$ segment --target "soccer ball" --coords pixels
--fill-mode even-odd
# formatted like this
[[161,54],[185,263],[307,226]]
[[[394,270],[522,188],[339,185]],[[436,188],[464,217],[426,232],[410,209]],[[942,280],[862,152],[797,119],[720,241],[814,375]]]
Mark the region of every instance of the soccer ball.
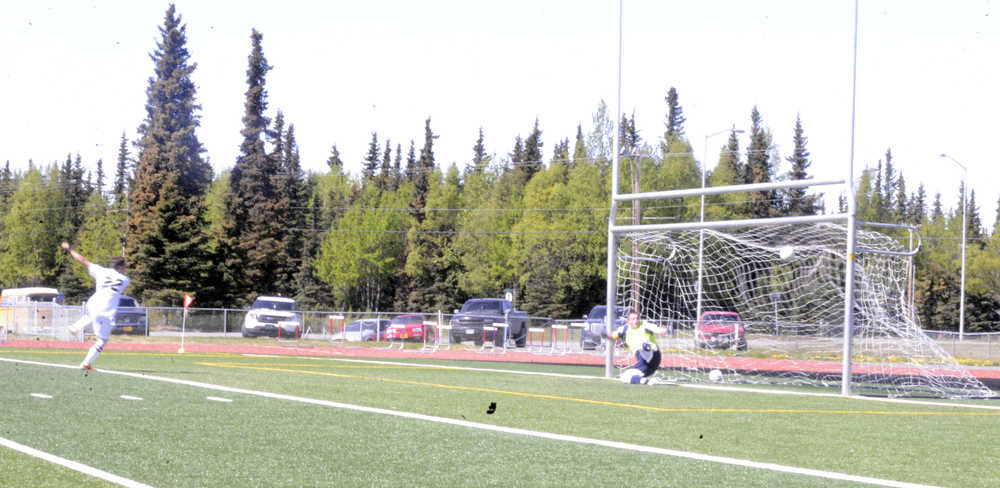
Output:
[[709,374],[709,377],[710,381],[715,382],[719,382],[722,380],[722,376],[723,376],[721,371],[717,369],[713,369]]
[[790,246],[784,246],[779,249],[779,257],[784,260],[790,258],[794,253],[794,247]]

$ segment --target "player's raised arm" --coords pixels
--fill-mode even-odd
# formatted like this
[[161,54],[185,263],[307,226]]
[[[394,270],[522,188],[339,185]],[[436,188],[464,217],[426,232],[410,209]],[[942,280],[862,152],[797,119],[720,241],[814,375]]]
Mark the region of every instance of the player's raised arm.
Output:
[[85,267],[89,268],[90,264],[90,261],[71,247],[69,243],[65,241],[61,243],[61,247],[69,252],[71,256]]

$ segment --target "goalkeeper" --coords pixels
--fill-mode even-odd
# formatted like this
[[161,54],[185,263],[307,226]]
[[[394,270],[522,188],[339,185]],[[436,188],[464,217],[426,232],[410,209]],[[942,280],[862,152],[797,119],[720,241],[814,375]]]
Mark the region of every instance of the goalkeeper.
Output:
[[638,311],[633,310],[629,312],[626,325],[621,326],[615,330],[607,338],[611,340],[622,339],[630,353],[634,354],[635,362],[621,374],[620,379],[623,383],[638,384],[650,384],[652,377],[658,368],[661,360],[661,353],[654,335],[667,333],[667,328],[640,323]]

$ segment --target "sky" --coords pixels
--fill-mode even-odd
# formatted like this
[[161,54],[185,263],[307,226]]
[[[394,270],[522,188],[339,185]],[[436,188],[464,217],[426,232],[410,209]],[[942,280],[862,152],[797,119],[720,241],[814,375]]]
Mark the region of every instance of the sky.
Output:
[[[623,0],[622,7],[621,89],[618,83],[619,2],[604,0],[406,1],[372,0],[360,2],[178,0],[175,4],[185,26],[202,120],[197,134],[216,173],[233,166],[239,150],[251,29],[263,33],[263,54],[273,68],[266,77],[270,117],[280,109],[295,129],[304,169],[322,172],[335,143],[349,171],[357,175],[373,131],[407,151],[410,140],[423,145],[425,120],[430,116],[438,165],[467,164],[481,127],[489,154],[506,157],[518,135],[526,138],[538,118],[547,159],[558,140],[574,138],[579,124],[587,134],[602,99],[614,113],[620,92],[622,113],[634,114],[641,137],[652,142],[663,136],[668,88],[677,89],[695,158],[713,168],[729,128],[749,130],[751,109],[757,107],[782,159],[791,154],[794,121],[801,116],[816,179],[846,179],[853,148],[854,176],[883,160],[889,148],[910,194],[923,182],[930,202],[940,192],[945,209],[959,209],[959,189],[965,165],[984,225],[993,226],[1000,193],[1000,165],[994,149],[1000,86],[1000,27],[995,0],[859,0],[857,75],[854,79],[854,1],[738,0]],[[118,0],[36,1],[0,6],[0,111],[0,162],[9,161],[13,169],[50,164],[79,154],[89,170],[102,158],[106,173],[113,173],[122,133],[132,142],[144,117],[145,90],[154,70],[149,54],[154,50],[169,2]],[[824,186],[830,202],[840,190]]]

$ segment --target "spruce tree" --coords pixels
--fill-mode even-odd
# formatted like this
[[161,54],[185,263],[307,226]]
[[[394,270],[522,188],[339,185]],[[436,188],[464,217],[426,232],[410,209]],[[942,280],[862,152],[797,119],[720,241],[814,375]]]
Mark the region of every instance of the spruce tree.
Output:
[[518,166],[523,174],[523,181],[526,182],[543,167],[543,155],[542,151],[543,143],[541,139],[542,132],[539,127],[539,119],[536,117],[532,131],[524,142],[524,157],[523,164]]
[[230,175],[230,193],[226,208],[230,218],[225,227],[225,240],[220,246],[226,253],[226,271],[233,281],[231,299],[236,303],[248,303],[252,298],[251,293],[280,293],[276,279],[288,256],[281,244],[285,231],[282,227],[280,215],[287,204],[282,202],[277,187],[281,163],[266,152],[264,137],[268,129],[269,121],[265,114],[267,108],[266,75],[271,68],[262,52],[262,34],[253,29],[251,36],[251,54],[248,59],[246,99],[240,153]]
[[408,182],[415,184],[417,176],[419,173],[417,166],[417,160],[415,150],[415,142],[411,139],[406,162],[406,178]]
[[378,172],[379,158],[379,146],[377,132],[372,132],[372,136],[368,148],[368,150],[362,164],[362,176],[363,184],[366,185],[373,183]]
[[894,223],[904,223],[908,221],[909,215],[909,201],[907,197],[905,179],[902,173],[900,173],[897,179],[896,184],[895,196],[893,199],[895,205],[892,213],[892,217],[891,221]]
[[[708,186],[724,186],[744,184],[745,165],[741,162],[739,140],[734,128],[731,132],[726,144],[722,149],[717,166],[710,174],[708,181]],[[706,196],[706,217],[714,220],[743,218],[746,214],[745,195],[741,193],[731,193],[727,194]]]
[[586,143],[582,131],[582,124],[578,124],[573,154],[572,165],[576,166],[586,161],[588,156]]
[[402,159],[401,144],[397,144],[394,161],[393,160],[392,177],[392,190],[396,191],[403,182],[402,165],[401,166]]
[[435,164],[433,148],[433,142],[437,137],[431,130],[431,119],[429,116],[425,123],[425,142],[420,154],[420,158],[416,165],[415,173],[412,179],[414,190],[413,198],[410,205],[411,211],[411,215],[416,219],[418,224],[424,220],[427,195],[429,190],[429,180],[431,171],[435,168]]
[[305,233],[303,234],[299,265],[295,277],[295,298],[299,307],[305,309],[317,309],[323,306],[333,307],[333,298],[328,287],[324,285],[317,275],[313,261],[318,254],[322,236],[323,214],[322,203],[318,193],[312,192],[307,211],[304,214],[304,225]]
[[273,161],[276,166],[280,167],[285,153],[284,142],[285,133],[284,124],[284,113],[279,109],[272,123],[272,129],[265,131],[267,141],[271,146],[271,150],[268,155]]
[[[192,63],[186,46],[186,29],[174,7],[170,4],[160,30],[161,38],[151,56],[155,67],[147,85],[146,117],[138,128],[137,159],[133,184],[129,187],[126,252],[134,293],[150,304],[179,304],[182,292],[198,292],[204,305],[216,303],[211,284],[217,282],[211,278],[215,265],[207,254],[204,214],[204,196],[212,178],[212,168],[201,156],[204,150],[196,134],[200,118],[197,113],[201,109],[195,100],[196,87],[191,76],[197,65]],[[124,152],[119,152],[119,168],[126,167]],[[117,176],[123,182],[128,181],[127,170]]]
[[458,282],[461,271],[461,261],[455,250],[454,241],[458,215],[449,209],[460,207],[461,189],[458,168],[451,164],[442,182],[441,173],[435,169],[429,194],[427,215],[423,222],[414,222],[408,233],[408,252],[405,264],[406,277],[409,283],[405,306],[413,310],[450,310],[459,304],[464,297],[460,296]]
[[665,124],[666,129],[664,135],[664,140],[667,145],[674,139],[684,136],[684,123],[686,119],[683,114],[683,111],[679,103],[676,89],[672,86],[668,91],[665,101],[668,109]]
[[552,163],[566,166],[570,166],[569,143],[569,139],[564,139],[555,145],[553,152]]
[[929,219],[933,223],[937,223],[943,221],[944,215],[941,198],[942,198],[940,193],[936,193],[931,209]]
[[[772,182],[772,169],[770,160],[771,136],[763,126],[760,114],[756,106],[754,106],[751,115],[750,143],[747,149],[747,158],[745,182],[751,184]],[[750,216],[756,218],[766,218],[774,215],[776,206],[775,193],[772,189],[748,193],[747,211]]]
[[116,206],[121,205],[123,208],[131,185],[131,179],[129,152],[127,146],[127,140],[125,132],[123,131],[118,153],[115,177],[111,192]]
[[926,221],[927,217],[926,190],[923,183],[918,186],[917,192],[912,196],[910,204],[908,205],[909,211],[909,222],[914,225],[921,225]]
[[343,170],[343,162],[336,144],[334,144],[331,150],[331,153],[327,160],[327,164],[330,170],[335,172],[339,172]]
[[[69,153],[58,175],[58,183],[63,186],[66,198],[64,212],[64,221],[70,229],[78,229],[82,226],[83,218],[83,210],[89,195],[84,177],[85,173],[81,156],[77,154],[75,161]],[[72,238],[72,230],[66,237]]]
[[285,131],[283,114],[280,110],[276,116],[272,135],[273,149],[270,156],[276,172],[272,177],[274,189],[274,199],[267,208],[273,215],[277,234],[275,251],[273,256],[275,272],[273,286],[274,292],[287,297],[295,293],[295,276],[298,268],[302,250],[301,233],[305,221],[302,209],[307,205],[304,187],[304,176],[300,166],[299,152],[293,123]]
[[7,160],[4,168],[0,174],[0,217],[6,213],[11,196],[15,190],[13,174],[10,168],[10,161]]
[[[793,151],[792,156],[786,158],[792,165],[788,175],[789,180],[802,180],[808,178],[807,170],[811,165],[809,158],[810,154],[806,148],[807,142],[801,122],[801,118],[797,115],[793,138]],[[817,211],[817,195],[806,195],[806,188],[794,188],[786,191],[786,214],[792,216],[816,215]]]
[[385,144],[385,148],[383,153],[380,171],[378,178],[381,186],[385,189],[390,189],[394,186],[393,177],[391,140],[387,138]]
[[473,148],[472,171],[481,172],[486,164],[488,163],[487,158],[486,150],[484,142],[484,135],[483,128],[480,126],[477,139]]
[[740,159],[739,148],[739,141],[735,129],[730,132],[728,140],[723,153],[720,158],[719,165],[727,168],[728,174],[732,174],[732,178],[718,183],[721,185],[732,185],[745,183],[743,176],[746,171],[743,164]]
[[105,175],[103,169],[103,160],[99,158],[96,164],[96,173],[95,177],[94,190],[99,194],[103,194],[103,183]]
[[996,238],[1000,237],[1000,197],[998,197],[996,215],[992,230],[991,237]]
[[509,155],[511,166],[510,168],[506,168],[507,171],[519,171],[519,166],[525,163],[526,155],[524,148],[524,142],[521,136],[517,135],[515,139],[514,147]]
[[619,125],[620,129],[620,139],[619,143],[622,154],[635,154],[639,149],[641,141],[640,135],[635,123],[635,116],[633,112],[631,119],[624,114],[621,115],[621,121]]
[[871,204],[874,213],[865,218],[868,220],[878,222],[883,222],[886,211],[886,204],[883,198],[883,168],[882,161],[879,160],[876,171],[872,188],[868,192],[867,197]]
[[975,199],[975,190],[973,189],[968,191],[968,200],[966,204],[966,225],[967,229],[966,233],[967,241],[978,245],[982,247],[984,234],[982,222]]
[[883,216],[888,217],[896,205],[895,199],[898,182],[898,177],[893,162],[891,148],[886,151],[885,157],[886,161],[884,169],[884,174],[882,187],[883,193],[882,198],[883,206],[885,210]]

